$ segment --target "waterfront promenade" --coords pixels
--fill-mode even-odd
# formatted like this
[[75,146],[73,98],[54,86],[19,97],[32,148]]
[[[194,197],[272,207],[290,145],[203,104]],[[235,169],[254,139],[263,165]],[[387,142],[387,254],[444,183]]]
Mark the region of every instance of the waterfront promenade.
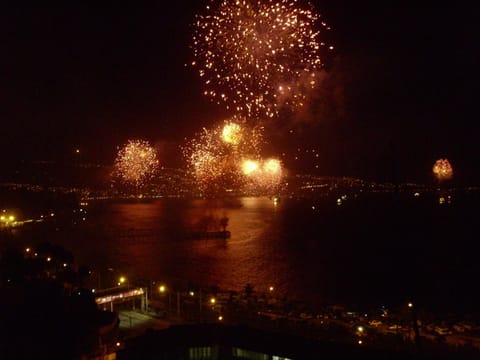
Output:
[[149,305],[144,311],[125,308],[119,311],[120,332],[123,339],[139,336],[150,330],[162,330],[178,324],[221,323],[228,325],[243,325],[275,333],[300,336],[314,340],[348,344],[376,349],[383,349],[415,352],[419,351],[432,356],[443,353],[455,355],[459,358],[474,358],[480,356],[480,327],[460,322],[466,326],[462,332],[460,324],[448,325],[448,333],[442,334],[443,328],[439,324],[419,322],[420,326],[419,337],[415,336],[411,311],[408,306],[405,312],[396,314],[391,312],[387,315],[358,313],[337,305],[327,306],[321,311],[313,312],[300,302],[277,299],[273,293],[257,293],[215,292],[203,291],[198,293],[191,292],[159,293],[150,295]]

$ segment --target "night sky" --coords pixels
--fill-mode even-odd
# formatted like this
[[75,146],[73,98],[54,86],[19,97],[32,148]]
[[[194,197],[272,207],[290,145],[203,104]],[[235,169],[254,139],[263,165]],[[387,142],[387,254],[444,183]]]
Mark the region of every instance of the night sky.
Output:
[[[123,7],[115,3],[110,6],[98,7],[85,2],[70,2],[60,7],[22,3],[14,5],[2,4],[0,10],[1,119],[0,146],[5,161],[30,160],[59,160],[67,158],[79,147],[84,161],[108,164],[113,162],[117,147],[134,138],[146,139],[159,148],[161,161],[166,166],[181,166],[178,146],[205,126],[211,126],[227,117],[223,109],[204,97],[196,70],[184,65],[194,59],[190,47],[194,14],[202,9],[203,1],[172,1],[172,5],[158,2],[134,2],[135,6]],[[353,176],[379,180],[432,181],[431,168],[436,158],[447,157],[454,167],[456,181],[471,184],[479,182],[478,115],[474,97],[478,96],[477,78],[479,59],[478,42],[475,35],[474,11],[455,2],[434,7],[407,1],[398,6],[387,2],[317,0],[314,7],[333,28],[328,37],[336,49],[325,57],[325,78],[309,111],[292,118],[280,118],[266,125],[267,151],[273,154],[287,153],[284,164],[293,172],[313,172],[323,175]],[[304,154],[295,162],[292,154],[315,148],[319,156],[314,161]]]

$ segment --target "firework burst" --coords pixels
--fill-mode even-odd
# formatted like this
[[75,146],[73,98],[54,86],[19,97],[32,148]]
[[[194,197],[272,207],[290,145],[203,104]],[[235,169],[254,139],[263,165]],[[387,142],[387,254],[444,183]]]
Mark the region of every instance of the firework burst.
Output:
[[320,28],[329,29],[310,5],[304,8],[300,7],[300,0],[266,0],[262,1],[248,0],[223,0],[217,7],[212,0],[204,14],[198,15],[193,38],[193,47],[195,60],[192,65],[198,67],[199,75],[204,80],[205,88],[204,93],[219,104],[223,103],[228,108],[249,118],[274,118],[282,108],[294,109],[305,105],[308,90],[315,87],[318,81],[318,73],[323,66],[320,56],[321,50],[326,44],[320,40]]
[[240,164],[241,159],[248,157],[258,157],[262,140],[262,128],[252,127],[248,127],[243,119],[235,117],[212,129],[208,129],[204,128],[202,132],[198,134],[196,138],[192,140],[184,147],[183,152],[188,164],[189,170],[193,177],[198,188],[207,195],[217,195],[229,189],[237,189],[241,188],[243,179]]
[[256,173],[259,169],[260,168],[259,161],[255,160],[247,159],[241,163],[242,172],[245,176],[249,176]]
[[242,130],[242,126],[237,123],[233,122],[229,122],[224,125],[224,126],[222,130],[222,134],[221,136],[223,141],[229,144],[236,145],[238,145],[242,139],[243,135]]
[[453,169],[448,159],[438,159],[433,166],[433,167],[432,171],[439,181],[448,180],[452,178],[453,174]]
[[265,160],[255,160],[247,159],[242,162],[242,172],[245,177],[245,186],[248,192],[260,194],[266,194],[271,195],[277,192],[280,188],[284,176],[284,172],[282,164],[280,160],[274,158],[270,158]]
[[133,185],[137,187],[144,185],[146,181],[151,180],[157,171],[159,162],[158,162],[156,153],[153,147],[151,147],[147,141],[139,140],[129,140],[125,146],[119,150],[115,162],[115,172],[126,184]]

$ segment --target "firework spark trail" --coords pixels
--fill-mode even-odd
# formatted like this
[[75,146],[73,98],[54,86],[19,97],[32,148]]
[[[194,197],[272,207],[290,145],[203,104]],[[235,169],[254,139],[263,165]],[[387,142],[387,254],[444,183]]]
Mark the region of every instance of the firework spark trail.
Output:
[[156,153],[153,147],[151,147],[147,141],[139,140],[129,140],[125,146],[119,150],[114,165],[116,175],[120,177],[126,184],[133,185],[139,187],[145,184],[145,182],[152,179],[156,172],[159,164]]
[[453,174],[453,169],[448,159],[438,159],[433,166],[433,167],[432,171],[439,181],[448,180],[452,178]]
[[294,109],[303,106],[306,100],[308,89],[314,88],[317,84],[318,73],[323,66],[320,56],[321,49],[326,44],[320,41],[320,28],[330,29],[325,22],[320,22],[320,16],[314,12],[311,4],[306,8],[300,7],[300,0],[266,0],[262,1],[246,0],[223,0],[218,6],[210,5],[206,7],[205,14],[197,15],[193,40],[194,56],[196,60],[191,64],[198,67],[200,77],[204,79],[205,89],[204,93],[219,104],[224,103],[226,107],[253,120],[277,116],[281,108]]
[[215,195],[223,192],[227,189],[241,189],[243,178],[239,163],[244,157],[258,157],[262,141],[262,128],[252,127],[248,127],[245,123],[245,119],[234,117],[213,129],[205,129],[192,140],[184,147],[183,152],[184,156],[188,163],[189,171],[193,177],[199,189],[207,195]]
[[239,124],[232,122],[225,124],[222,130],[222,140],[227,143],[234,145],[238,145],[242,139],[243,134],[242,133],[242,128]]
[[243,161],[241,166],[243,174],[246,178],[244,184],[247,191],[258,194],[266,194],[271,195],[277,192],[282,184],[282,181],[284,177],[284,172],[280,160],[272,158],[265,160],[255,160],[247,159]]

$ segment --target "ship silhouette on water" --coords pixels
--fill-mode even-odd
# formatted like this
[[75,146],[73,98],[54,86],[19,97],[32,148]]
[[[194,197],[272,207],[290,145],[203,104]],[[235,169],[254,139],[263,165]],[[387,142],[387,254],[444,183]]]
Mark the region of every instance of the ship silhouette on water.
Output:
[[199,219],[196,225],[191,230],[187,232],[187,237],[191,239],[227,239],[231,237],[231,233],[227,229],[229,219],[225,216],[219,219],[214,216],[210,215],[205,215]]
[[226,239],[230,238],[231,234],[230,231],[193,231],[188,233],[187,237],[193,239]]

